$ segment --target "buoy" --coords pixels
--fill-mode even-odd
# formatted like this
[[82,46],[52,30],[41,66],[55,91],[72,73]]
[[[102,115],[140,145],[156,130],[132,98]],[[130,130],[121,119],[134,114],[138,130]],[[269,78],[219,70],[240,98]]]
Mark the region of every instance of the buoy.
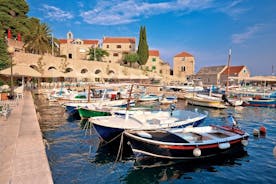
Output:
[[248,140],[243,140],[240,142],[244,145],[242,146],[247,146],[248,144]]
[[253,129],[253,135],[255,136],[259,136],[260,135],[260,131],[257,129]]
[[262,125],[259,129],[261,135],[265,135],[266,133],[266,128],[263,126]]
[[276,146],[274,146],[273,152],[275,159],[276,157]]
[[195,148],[193,151],[193,155],[197,157],[199,157],[201,154],[201,150],[199,148]]

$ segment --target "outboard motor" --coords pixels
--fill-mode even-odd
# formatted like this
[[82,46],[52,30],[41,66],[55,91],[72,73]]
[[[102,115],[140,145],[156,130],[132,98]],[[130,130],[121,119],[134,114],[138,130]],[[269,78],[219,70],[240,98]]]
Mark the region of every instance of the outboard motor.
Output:
[[176,107],[175,104],[170,104],[170,108],[171,116]]
[[232,124],[232,127],[238,127],[238,124],[234,117],[231,115],[230,114],[227,118],[228,122]]
[[233,105],[227,98],[225,94],[223,94],[222,97],[222,99],[224,103],[228,103],[229,105],[233,106]]

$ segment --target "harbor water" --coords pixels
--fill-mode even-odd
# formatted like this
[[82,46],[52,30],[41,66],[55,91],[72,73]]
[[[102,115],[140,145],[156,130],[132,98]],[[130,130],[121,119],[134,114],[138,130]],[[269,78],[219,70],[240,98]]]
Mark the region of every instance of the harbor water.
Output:
[[[276,156],[273,155],[273,149],[276,145],[276,108],[242,107],[232,107],[222,110],[210,109],[187,105],[185,101],[179,101],[176,105],[176,109],[173,113],[174,116],[181,116],[182,110],[196,110],[200,112],[208,112],[208,116],[202,125],[216,124],[221,125],[225,124],[225,118],[230,114],[234,115],[240,127],[250,134],[249,143],[244,152],[238,155],[234,155],[197,162],[176,162],[154,159],[145,159],[137,161],[131,153],[127,153],[122,156],[118,155],[118,147],[111,144],[104,144],[99,138],[93,127],[90,129],[83,129],[88,126],[85,121],[81,121],[75,117],[70,117],[58,103],[47,101],[43,96],[37,95],[33,97],[40,116],[39,122],[43,133],[43,137],[46,141],[46,150],[53,178],[55,184],[72,183],[135,183],[139,184],[158,183],[256,183],[275,183],[276,173]],[[267,131],[266,135],[257,137],[253,136],[253,130],[261,127],[265,127]],[[156,103],[154,104],[141,104],[150,107],[154,110],[169,110],[169,106],[160,106]]]

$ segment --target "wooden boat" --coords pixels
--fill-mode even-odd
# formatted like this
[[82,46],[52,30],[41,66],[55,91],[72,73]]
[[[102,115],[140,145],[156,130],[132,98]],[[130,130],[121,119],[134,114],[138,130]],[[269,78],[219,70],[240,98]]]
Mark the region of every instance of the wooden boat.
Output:
[[169,128],[174,127],[197,126],[204,121],[207,116],[206,114],[196,113],[198,112],[187,111],[183,112],[181,119],[171,116],[170,112],[164,111],[155,112],[143,111],[136,111],[131,115],[121,116],[117,116],[95,117],[89,118],[89,120],[93,125],[95,129],[103,140],[109,141],[121,135],[124,130],[136,129],[134,130],[149,130]]
[[227,108],[226,105],[225,106],[221,100],[206,98],[205,98],[198,96],[195,94],[186,94],[185,97],[188,103],[188,104],[200,106],[206,107],[210,107],[214,108],[221,109]]
[[160,104],[164,105],[163,104],[165,105],[166,104],[172,104],[177,102],[177,97],[175,96],[166,96],[162,97],[162,99],[159,99]]
[[158,96],[154,94],[149,94],[145,95],[141,95],[138,99],[139,102],[144,102],[155,101],[159,100],[159,96]]
[[131,146],[132,150],[137,156],[141,155],[145,155],[159,158],[172,159],[187,159],[187,160],[208,158],[209,157],[213,157],[223,153],[227,153],[240,150],[248,144],[248,140],[249,134],[236,127],[224,126],[205,126],[203,127],[188,127],[183,129],[167,130],[126,130],[124,133],[128,141]]
[[243,100],[236,98],[226,98],[225,94],[223,98],[223,94],[213,93],[211,93],[212,98],[213,97],[217,97],[218,99],[222,99],[220,100],[226,104],[224,105],[228,105],[236,107],[237,106],[241,106],[243,104]]
[[256,99],[252,99],[248,100],[243,103],[244,106],[262,107],[270,107],[274,108],[272,107],[276,108],[276,99],[272,98],[260,98]]
[[[118,110],[118,108],[125,108],[127,105],[127,100],[115,100],[113,101],[109,101],[99,102],[85,106],[79,107],[77,108],[80,116],[82,118],[88,118],[98,116],[108,116],[112,114],[111,111],[116,110]],[[131,100],[130,102],[130,106],[135,106],[135,101]]]

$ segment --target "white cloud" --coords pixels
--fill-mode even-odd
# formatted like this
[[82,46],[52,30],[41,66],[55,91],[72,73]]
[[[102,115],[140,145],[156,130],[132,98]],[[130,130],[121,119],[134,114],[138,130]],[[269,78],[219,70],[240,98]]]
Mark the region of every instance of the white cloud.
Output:
[[43,7],[42,11],[45,13],[45,17],[50,19],[51,20],[62,21],[66,20],[71,19],[74,17],[72,13],[64,11],[59,8],[55,7],[56,6],[51,6],[44,4]]
[[156,15],[169,12],[178,11],[189,11],[205,9],[211,7],[213,0],[183,0],[171,1],[155,3],[150,3],[137,0],[129,0],[125,1],[113,0],[105,1],[99,1],[94,9],[87,11],[81,12],[81,17],[83,17],[84,21],[90,24],[108,25],[112,25],[125,24],[137,21],[142,17],[147,17],[152,15]]
[[218,11],[226,14],[230,16],[235,19],[239,16],[249,10],[247,9],[249,8],[243,8],[242,6],[242,2],[243,4],[244,0],[235,0],[230,2],[219,2],[222,3],[218,5],[217,10]]
[[244,42],[252,37],[258,32],[260,31],[260,29],[264,26],[260,24],[257,24],[251,27],[247,28],[247,31],[242,33],[237,33],[232,35],[232,43],[239,44]]

